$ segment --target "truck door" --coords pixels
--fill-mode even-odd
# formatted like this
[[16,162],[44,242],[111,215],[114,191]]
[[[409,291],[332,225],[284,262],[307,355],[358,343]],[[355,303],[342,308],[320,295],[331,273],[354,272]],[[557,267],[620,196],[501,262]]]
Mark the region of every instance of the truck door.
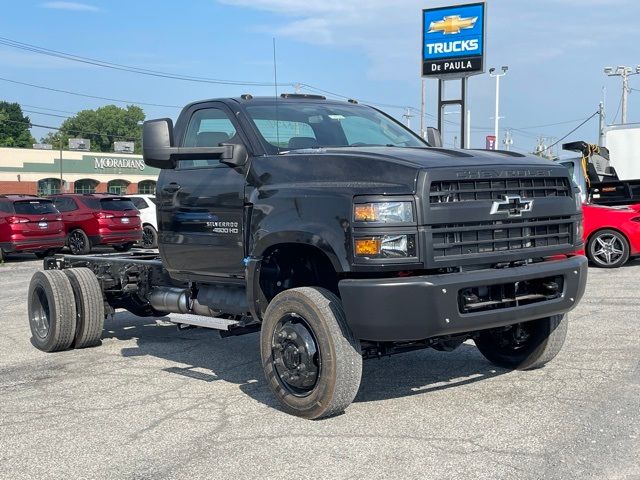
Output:
[[[175,170],[162,170],[158,190],[159,248],[166,266],[173,276],[193,279],[199,276],[212,277],[239,277],[244,275],[243,221],[245,172],[242,168],[233,168],[217,160],[188,159],[179,161]],[[232,113],[224,104],[213,102],[194,106],[182,140],[175,138],[183,147],[215,147],[223,143],[233,143],[246,144]]]

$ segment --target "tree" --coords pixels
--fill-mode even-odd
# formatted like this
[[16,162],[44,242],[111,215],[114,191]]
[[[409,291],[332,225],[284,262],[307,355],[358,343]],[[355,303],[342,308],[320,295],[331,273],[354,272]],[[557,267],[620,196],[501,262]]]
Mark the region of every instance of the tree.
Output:
[[124,108],[113,105],[108,105],[93,110],[83,110],[63,122],[58,132],[49,133],[41,142],[54,144],[54,148],[59,148],[61,140],[64,148],[68,147],[68,138],[85,138],[91,140],[91,151],[102,152],[112,152],[114,141],[135,141],[135,153],[141,153],[141,146],[142,126],[138,124],[143,121],[145,117],[143,110],[138,106],[130,105]]
[[30,119],[23,114],[21,106],[17,103],[11,103],[4,101],[0,101],[0,147],[13,147],[30,148],[35,141],[30,132]]

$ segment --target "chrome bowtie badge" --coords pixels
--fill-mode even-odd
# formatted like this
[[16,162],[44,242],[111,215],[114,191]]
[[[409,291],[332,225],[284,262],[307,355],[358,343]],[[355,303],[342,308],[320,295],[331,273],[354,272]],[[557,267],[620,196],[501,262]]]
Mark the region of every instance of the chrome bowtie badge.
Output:
[[490,213],[492,215],[506,214],[509,217],[520,217],[523,213],[532,211],[533,203],[533,199],[527,199],[523,200],[519,195],[505,195],[502,200],[497,200],[493,202]]

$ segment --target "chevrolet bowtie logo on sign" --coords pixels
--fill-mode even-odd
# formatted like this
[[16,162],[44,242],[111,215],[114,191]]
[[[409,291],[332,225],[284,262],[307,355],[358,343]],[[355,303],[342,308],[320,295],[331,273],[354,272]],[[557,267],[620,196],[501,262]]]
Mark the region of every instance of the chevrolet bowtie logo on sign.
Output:
[[441,32],[446,35],[449,34],[458,34],[463,29],[473,28],[476,22],[478,17],[462,18],[458,15],[446,16],[442,21],[431,22],[428,33]]
[[423,76],[452,77],[461,77],[484,72],[485,8],[485,3],[472,4],[423,10],[423,66],[422,70]]
[[534,203],[533,199],[524,200],[518,195],[505,195],[503,200],[494,201],[492,205],[490,213],[491,215],[506,214],[507,217],[520,217],[523,213],[532,211],[533,203]]

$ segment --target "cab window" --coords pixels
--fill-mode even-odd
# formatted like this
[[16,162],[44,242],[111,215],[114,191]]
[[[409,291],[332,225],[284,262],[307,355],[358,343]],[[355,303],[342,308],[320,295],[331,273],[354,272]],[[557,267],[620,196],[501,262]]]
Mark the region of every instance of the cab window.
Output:
[[[239,143],[237,136],[237,132],[231,120],[225,111],[217,108],[207,108],[196,111],[191,118],[187,130],[183,144],[184,147],[217,147],[224,143]],[[196,160],[183,160],[179,162],[178,168],[188,168],[209,167],[221,164],[218,159],[198,159]]]

